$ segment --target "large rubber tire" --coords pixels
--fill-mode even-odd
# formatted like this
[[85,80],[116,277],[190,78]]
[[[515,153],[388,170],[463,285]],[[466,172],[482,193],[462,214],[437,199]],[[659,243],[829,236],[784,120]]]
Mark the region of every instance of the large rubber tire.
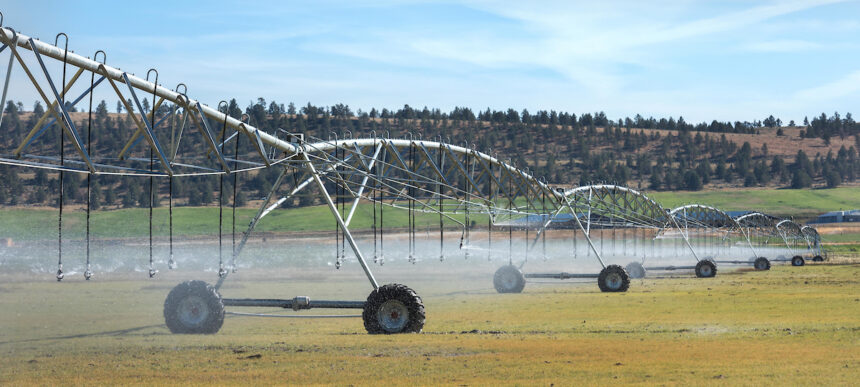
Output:
[[757,270],[768,270],[772,267],[768,259],[764,257],[758,257],[754,262],[754,268]]
[[500,268],[496,271],[493,280],[494,286],[498,293],[521,293],[523,290],[526,282],[522,272],[515,265],[508,265]]
[[799,256],[794,256],[791,261],[791,265],[799,267],[799,266],[803,266],[805,265],[805,261],[803,257]]
[[414,290],[402,284],[386,284],[371,292],[365,304],[362,316],[367,333],[375,334],[417,333],[421,332],[425,323],[425,312],[423,302]]
[[813,257],[812,261],[815,262],[823,262],[824,260],[823,256],[817,255]]
[[695,268],[695,273],[697,277],[702,278],[710,278],[716,276],[717,270],[716,264],[709,260],[700,260],[697,264]]
[[218,332],[223,325],[224,317],[224,307],[221,297],[214,287],[203,281],[194,280],[181,283],[172,289],[164,302],[164,314],[165,322],[170,331],[175,334],[213,334]]
[[628,290],[630,283],[630,279],[628,274],[625,269],[618,265],[609,265],[601,271],[598,277],[598,286],[602,292],[624,292]]
[[630,262],[626,267],[626,271],[631,279],[640,279],[646,277],[646,270],[642,264],[638,262]]

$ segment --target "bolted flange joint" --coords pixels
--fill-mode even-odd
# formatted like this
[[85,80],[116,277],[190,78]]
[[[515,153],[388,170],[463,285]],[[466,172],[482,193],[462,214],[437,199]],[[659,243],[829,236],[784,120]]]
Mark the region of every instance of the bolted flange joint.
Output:
[[310,302],[310,298],[306,296],[298,296],[293,299],[292,306],[292,310],[296,311],[304,309],[311,309]]

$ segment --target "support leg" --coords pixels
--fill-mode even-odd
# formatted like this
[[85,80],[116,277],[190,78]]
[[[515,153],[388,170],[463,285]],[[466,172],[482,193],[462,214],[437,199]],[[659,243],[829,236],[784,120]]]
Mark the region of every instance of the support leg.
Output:
[[311,175],[321,192],[330,210],[343,231],[345,237],[349,243],[368,279],[374,288],[378,290],[379,286],[368,266],[352,235],[340,214],[331,197],[326,190],[324,184],[320,178],[312,162],[309,158],[306,153],[302,152],[302,156]]
[[561,198],[564,200],[564,204],[569,210],[573,216],[576,221],[578,226],[583,232],[586,240],[590,248],[595,254],[597,259],[605,270],[606,266],[600,255],[596,249],[588,233],[574,210],[571,206],[567,198]]

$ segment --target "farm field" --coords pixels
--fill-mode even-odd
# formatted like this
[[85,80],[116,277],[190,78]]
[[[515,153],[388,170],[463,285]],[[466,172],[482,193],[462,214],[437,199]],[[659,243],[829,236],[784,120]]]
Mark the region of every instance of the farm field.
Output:
[[[305,320],[228,316],[220,333],[213,335],[171,335],[163,323],[162,306],[166,294],[178,282],[201,273],[170,272],[148,281],[138,277],[86,282],[76,279],[61,283],[5,276],[0,291],[0,385],[132,384],[170,385],[212,383],[223,385],[315,384],[394,385],[570,384],[605,385],[611,383],[681,385],[730,384],[767,385],[851,385],[860,377],[860,292],[860,265],[812,264],[799,268],[776,264],[771,271],[724,270],[714,279],[698,279],[688,276],[634,280],[628,293],[602,294],[592,281],[558,284],[528,284],[524,293],[502,295],[492,289],[490,272],[402,272],[396,279],[416,289],[425,301],[428,319],[423,334],[367,336],[359,318]],[[363,299],[370,290],[357,269],[337,281],[312,274],[287,271],[241,272],[222,289],[226,296],[310,297]]]
[[707,204],[726,211],[741,210],[754,210],[782,217],[793,217],[798,220],[810,219],[816,216],[829,211],[854,209],[860,207],[860,187],[842,187],[831,189],[737,189],[702,191],[659,192],[645,192],[648,196],[667,208],[672,208],[689,203]]
[[[687,192],[645,192],[649,196],[667,209],[688,203],[708,204],[724,210],[756,210],[779,216],[793,216],[796,220],[810,219],[827,211],[860,207],[860,187],[845,187],[841,188],[813,190],[763,189]],[[57,211],[53,209],[8,208],[0,210],[0,238],[25,239],[51,238],[56,234],[57,220]],[[256,228],[256,232],[305,232],[328,231],[334,229],[334,221],[327,206],[312,206],[275,211],[267,216]],[[148,236],[148,210],[139,208],[104,211],[97,211],[92,214],[92,233],[95,238],[120,238]],[[177,236],[217,235],[218,225],[218,207],[205,207],[179,207],[174,209],[174,231]],[[85,234],[85,214],[83,210],[66,211],[64,218],[64,234],[70,238],[82,238]],[[372,205],[363,203],[357,210],[351,228],[355,230],[370,230],[372,223]],[[385,228],[406,228],[408,216],[407,211],[388,208],[385,212]],[[163,207],[154,209],[154,235],[165,237],[168,233],[168,208]],[[237,210],[236,221],[238,231],[244,231],[257,209],[245,207]],[[438,215],[417,215],[416,223],[419,228],[426,225],[438,226]],[[224,208],[224,232],[229,232],[232,219],[230,208]],[[471,215],[479,228],[486,224],[486,217]],[[445,220],[450,227],[457,227],[455,223]],[[463,221],[464,215],[453,215]]]

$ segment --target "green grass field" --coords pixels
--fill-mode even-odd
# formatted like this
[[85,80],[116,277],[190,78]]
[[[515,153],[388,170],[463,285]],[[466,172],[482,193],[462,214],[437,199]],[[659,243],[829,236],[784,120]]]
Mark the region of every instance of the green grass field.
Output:
[[684,204],[695,203],[711,205],[726,211],[739,210],[755,210],[782,217],[794,217],[798,219],[808,219],[829,211],[855,209],[860,208],[860,187],[843,187],[831,189],[746,189],[713,191],[651,192],[646,194],[666,208],[673,208]]
[[[323,384],[354,385],[533,385],[597,385],[624,384],[697,385],[854,385],[860,377],[860,265],[809,265],[800,268],[778,265],[766,272],[723,270],[714,280],[683,277],[635,280],[627,294],[600,293],[593,282],[556,285],[529,284],[523,294],[498,294],[491,288],[491,273],[474,273],[453,278],[448,275],[414,272],[401,278],[424,297],[428,318],[423,334],[367,336],[359,319],[269,319],[229,316],[218,335],[171,335],[163,324],[161,305],[170,288],[182,279],[181,273],[168,273],[153,280],[134,279],[123,281],[3,281],[0,293],[0,385],[113,385],[124,384],[177,385],[211,383],[222,385]],[[223,290],[227,296],[288,297],[301,294],[362,300],[370,290],[359,274],[342,281],[319,281],[319,277],[269,272],[266,277],[243,272]]]
[[[269,214],[255,227],[255,232],[306,232],[334,230],[335,222],[330,210],[325,205],[277,210]],[[40,209],[1,209],[0,214],[0,237],[28,240],[35,239],[55,238],[57,233],[57,211]],[[107,211],[94,211],[91,216],[91,234],[97,238],[113,238],[146,237],[149,231],[148,209],[133,208]],[[215,207],[174,207],[174,235],[183,236],[217,235],[219,224],[219,209]],[[64,216],[64,237],[82,239],[85,235],[86,216],[84,211],[65,211]],[[373,219],[372,205],[359,205],[351,223],[351,230],[371,230]],[[384,225],[387,230],[407,227],[408,212],[404,210],[387,208],[384,213]],[[153,233],[157,236],[167,236],[169,231],[168,208],[155,208],[153,218]],[[257,210],[248,208],[239,208],[236,214],[236,232],[244,232]],[[420,229],[430,226],[438,227],[439,215],[427,214],[418,214],[415,225]],[[231,232],[232,210],[225,208],[223,214],[224,234]],[[488,217],[472,215],[470,219],[485,225]],[[447,227],[460,227],[455,223],[446,219]],[[451,216],[462,222],[465,217],[461,214]]]
[[[689,192],[656,192],[647,194],[668,209],[686,203],[700,203],[709,204],[725,210],[757,210],[785,217],[790,216],[801,219],[810,218],[826,211],[860,207],[860,187],[812,190],[748,190]],[[57,231],[57,210],[16,209],[2,209],[0,213],[0,236],[16,239],[32,239],[53,238]],[[260,232],[304,232],[334,230],[334,221],[327,207],[322,206],[275,210],[259,223],[256,230]],[[93,236],[103,238],[142,237],[148,235],[148,209],[122,209],[107,211],[97,211],[92,214],[91,224]],[[216,235],[218,230],[218,207],[180,207],[174,209],[174,233],[179,236]],[[79,211],[66,211],[64,218],[64,234],[70,238],[82,238],[85,234],[85,212]],[[352,223],[353,230],[369,230],[372,224],[372,205],[359,205]],[[384,222],[386,229],[407,227],[407,214],[405,210],[386,208]],[[154,212],[154,235],[161,236],[168,235],[168,209],[156,208]],[[237,231],[244,231],[257,209],[242,208],[237,211]],[[438,216],[431,214],[419,215],[416,222],[419,228],[438,226]],[[224,231],[230,232],[232,213],[225,207],[224,216]],[[474,216],[470,218],[480,226],[486,225],[486,216]],[[455,223],[446,219],[448,227],[460,227]],[[459,214],[454,217],[462,222],[465,215]]]

